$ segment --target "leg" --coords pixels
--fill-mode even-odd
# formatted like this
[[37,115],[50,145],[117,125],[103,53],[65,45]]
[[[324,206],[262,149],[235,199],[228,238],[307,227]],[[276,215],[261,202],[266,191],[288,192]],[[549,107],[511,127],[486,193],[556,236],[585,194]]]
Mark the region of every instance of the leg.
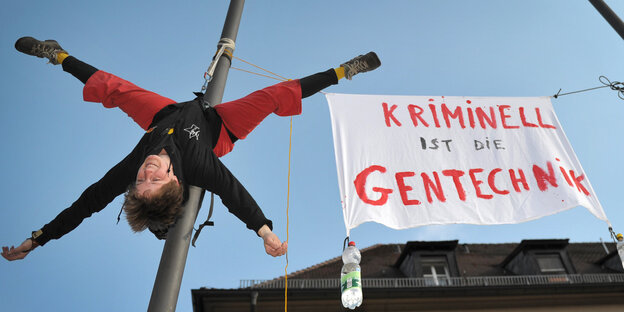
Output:
[[338,84],[339,77],[336,69],[331,69],[326,71],[311,75],[300,79],[301,90],[302,98],[306,98],[332,85]]
[[287,116],[298,115],[302,112],[301,103],[301,98],[309,96],[333,84],[337,84],[338,80],[334,70],[330,70],[306,77],[301,79],[288,81],[277,84],[252,93],[243,98],[233,101],[220,104],[215,107],[215,109],[223,121],[224,126],[235,138],[243,139],[271,113],[281,116]]
[[116,76],[100,70],[98,71],[89,78],[83,90],[83,96],[85,101],[102,103],[104,107],[111,108],[118,107],[122,110],[138,124],[142,128],[146,130],[148,129],[154,117],[160,110],[168,105],[176,103],[175,101],[139,87],[131,83]]
[[221,125],[218,139],[213,150],[218,157],[225,155],[233,149],[236,140],[245,138],[265,118],[272,113],[282,116],[297,115],[301,113],[301,98],[309,96],[328,86],[339,82],[332,68],[326,72],[319,73],[299,80],[293,80],[277,84],[252,93],[241,99],[217,105],[214,109],[221,119]]
[[292,80],[274,85],[252,93],[240,99],[220,104],[215,107],[216,111],[222,119],[225,126],[236,138],[243,139],[267,116],[272,113],[282,116],[286,116],[297,115],[301,113],[301,90],[299,80]]
[[118,107],[128,114],[143,129],[147,130],[155,114],[167,105],[175,103],[175,101],[146,90],[118,77],[100,70],[77,59],[67,54],[55,40],[40,41],[30,37],[23,37],[16,42],[15,46],[18,51],[26,54],[49,59],[50,63],[57,65],[62,64],[63,70],[71,74],[84,83],[83,96],[85,101],[102,103],[107,108]]
[[63,70],[71,74],[78,79],[84,84],[86,84],[89,78],[98,71],[98,69],[77,59],[77,58],[71,56],[63,57],[63,61],[61,62]]
[[241,99],[218,105],[214,108],[223,121],[220,135],[214,150],[219,157],[228,153],[232,150],[234,142],[238,139],[243,139],[272,112],[280,116],[289,116],[301,114],[301,99],[312,95],[325,88],[338,83],[339,79],[344,77],[350,80],[356,74],[373,70],[380,66],[381,62],[373,51],[344,63],[339,67],[305,77],[298,80],[293,80],[277,84],[255,92]]
[[71,56],[67,56],[62,62],[63,70],[73,75],[85,84],[83,91],[83,97],[85,101],[102,103],[104,107],[111,108],[118,107],[134,120],[143,129],[147,130],[155,114],[167,105],[175,103],[175,101],[146,90],[116,76],[97,69]]
[[291,80],[274,85],[252,93],[240,99],[220,104],[214,107],[214,109],[222,122],[218,139],[213,150],[218,157],[220,157],[230,152],[233,148],[235,140],[243,139],[267,116],[272,113],[282,116],[286,116],[297,115],[301,113],[301,90],[299,80]]

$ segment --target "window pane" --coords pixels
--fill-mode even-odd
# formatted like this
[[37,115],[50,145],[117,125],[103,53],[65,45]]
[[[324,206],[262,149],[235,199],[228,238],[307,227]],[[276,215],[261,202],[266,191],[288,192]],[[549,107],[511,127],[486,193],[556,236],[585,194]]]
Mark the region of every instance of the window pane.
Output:
[[420,267],[422,268],[423,276],[427,280],[425,281],[426,285],[432,286],[449,285],[449,278],[450,278],[447,260],[446,257],[436,256],[422,256],[420,259]]
[[446,274],[446,264],[438,263],[434,265],[433,266],[436,272],[436,274],[441,275]]
[[544,254],[540,255],[536,255],[538,264],[542,273],[549,274],[559,274],[566,273],[565,268],[559,255],[557,254]]
[[433,266],[427,264],[423,264],[422,267],[423,271],[423,275],[433,275]]

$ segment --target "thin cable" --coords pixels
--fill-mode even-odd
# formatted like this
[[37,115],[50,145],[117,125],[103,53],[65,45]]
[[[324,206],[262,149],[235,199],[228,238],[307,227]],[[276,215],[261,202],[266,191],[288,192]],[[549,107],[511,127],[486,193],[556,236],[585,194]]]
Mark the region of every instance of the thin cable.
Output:
[[231,69],[233,69],[241,71],[252,74],[268,78],[273,79],[280,81],[286,81],[287,79],[285,80],[278,78],[266,75],[255,72],[242,69],[241,68],[231,67]]
[[[289,208],[290,186],[291,161],[292,143],[293,121],[293,117],[291,115],[290,122],[289,151],[288,156],[288,163],[287,186],[286,213],[287,221],[287,225],[286,229],[287,235],[286,242],[290,241],[289,240]],[[291,80],[277,74],[237,57],[231,56],[234,58],[268,73],[277,77],[270,76],[246,70],[240,68],[232,67],[230,68],[237,70],[264,77],[282,81],[286,81]],[[288,283],[288,272],[287,270],[289,262],[288,255],[288,249],[285,254],[286,258],[285,273],[285,289],[284,293],[285,297],[285,307],[284,305],[285,312],[287,312],[287,305]]]
[[572,94],[584,92],[593,90],[607,87],[609,86],[598,86],[600,87],[596,87],[587,89],[579,90],[565,93],[561,93],[560,94],[561,88],[557,94],[553,95],[554,98],[558,98],[560,96]]
[[623,100],[624,100],[624,83],[616,81],[612,82],[606,77],[605,76],[601,76],[600,75],[599,80],[603,85],[603,86],[596,87],[582,90],[574,91],[566,93],[560,93],[562,89],[559,89],[558,93],[552,96],[557,99],[560,96],[578,93],[589,91],[593,90],[608,87],[612,89],[610,90],[618,91],[618,97]]
[[233,56],[233,58],[234,58],[252,66],[264,71],[273,75],[280,78],[285,81],[289,79],[272,72],[254,64],[237,57]]
[[[287,233],[287,237],[286,241],[289,242],[289,204],[290,184],[291,162],[292,141],[293,125],[293,118],[291,115],[290,120],[290,125],[289,148],[288,166],[287,191],[287,205],[286,209],[287,221],[287,225],[286,229]],[[288,276],[287,270],[289,262],[288,255],[288,249],[286,252],[285,281],[285,312],[287,312],[287,287],[288,289],[287,274]]]

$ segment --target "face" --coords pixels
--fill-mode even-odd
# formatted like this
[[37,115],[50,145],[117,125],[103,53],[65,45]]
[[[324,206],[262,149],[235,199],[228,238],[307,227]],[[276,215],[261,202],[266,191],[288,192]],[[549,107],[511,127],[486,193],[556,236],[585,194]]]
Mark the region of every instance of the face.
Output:
[[174,174],[172,169],[167,172],[170,167],[170,160],[169,155],[160,153],[162,155],[151,155],[147,157],[139,169],[135,183],[138,194],[144,196],[148,197],[158,191],[161,187],[163,185],[173,180],[178,182],[177,178]]

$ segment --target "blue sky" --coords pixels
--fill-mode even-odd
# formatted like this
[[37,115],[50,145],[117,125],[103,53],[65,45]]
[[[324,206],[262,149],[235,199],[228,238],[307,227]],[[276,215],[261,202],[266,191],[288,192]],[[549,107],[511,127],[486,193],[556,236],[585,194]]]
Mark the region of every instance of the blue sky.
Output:
[[[587,1],[316,1],[247,1],[234,55],[287,77],[296,78],[333,67],[354,56],[374,49],[384,63],[380,69],[329,88],[328,92],[395,95],[541,96],[598,86],[600,74],[617,81],[624,81],[623,41]],[[147,89],[179,101],[191,99],[193,91],[198,91],[220,35],[228,1],[56,1],[49,4],[24,1],[6,3],[0,13],[1,121],[3,132],[0,190],[2,196],[0,245],[18,244],[72,203],[81,192],[127,154],[142,135],[142,130],[120,111],[104,109],[100,104],[82,102],[81,82],[43,60],[23,55],[13,49],[16,38],[28,35],[43,39],[56,39],[73,55],[101,69],[123,77]],[[26,260],[15,262],[0,261],[0,302],[6,311],[131,311],[146,310],[163,245],[149,233],[133,234],[125,222],[114,225],[121,203],[120,197],[101,212],[86,220],[78,229],[30,254]],[[294,119],[291,185],[289,272],[295,271],[340,255],[345,232],[340,204],[328,106],[322,94],[304,100],[304,114]],[[552,100],[556,113],[615,230],[624,231],[624,214],[621,203],[622,153],[624,103],[613,90],[602,89]],[[285,259],[266,256],[260,239],[218,202],[213,216],[216,226],[205,230],[189,253],[177,311],[191,311],[190,290],[198,287],[237,288],[241,279],[270,279],[284,274]],[[462,225],[428,226],[398,232],[371,222],[352,230],[351,237],[360,247],[417,240],[458,240],[462,243],[518,242],[529,238],[567,238],[575,242],[610,240],[606,225],[581,207],[552,216],[518,225],[482,226]],[[286,201],[289,119],[271,116],[223,160],[253,195],[273,223],[280,238],[286,238]],[[237,99],[275,81],[231,70],[223,100]],[[610,0],[607,4],[622,17],[624,2]],[[207,206],[200,211],[200,220],[207,215]],[[250,68],[239,61],[233,66]]]

